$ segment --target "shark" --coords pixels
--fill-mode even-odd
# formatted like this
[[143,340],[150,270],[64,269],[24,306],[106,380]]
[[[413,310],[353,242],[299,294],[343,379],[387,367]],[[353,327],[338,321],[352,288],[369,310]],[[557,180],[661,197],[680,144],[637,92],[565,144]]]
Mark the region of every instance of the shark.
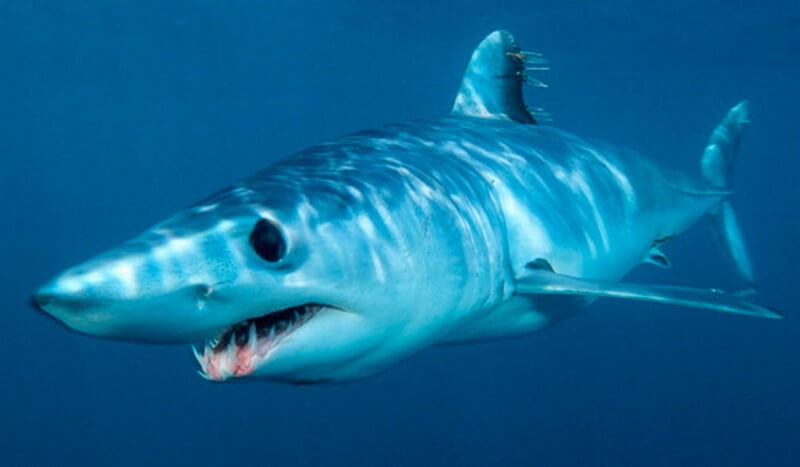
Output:
[[473,51],[449,115],[404,122],[354,133],[293,154],[179,212],[127,242],[60,273],[35,291],[33,304],[75,331],[110,339],[169,344],[191,344],[203,377],[212,381],[258,379],[299,384],[351,381],[372,376],[428,347],[479,342],[533,334],[580,312],[599,299],[641,301],[644,308],[658,304],[773,319],[783,317],[778,311],[752,301],[753,294],[683,286],[625,282],[626,274],[641,263],[670,266],[661,246],[701,219],[709,216],[725,253],[748,288],[755,283],[754,271],[731,203],[733,168],[742,133],[749,123],[747,102],[736,104],[713,130],[695,175],[673,170],[636,153],[543,124],[522,98],[525,83],[544,84],[530,76],[545,62],[539,54],[523,51],[508,31],[494,31]]

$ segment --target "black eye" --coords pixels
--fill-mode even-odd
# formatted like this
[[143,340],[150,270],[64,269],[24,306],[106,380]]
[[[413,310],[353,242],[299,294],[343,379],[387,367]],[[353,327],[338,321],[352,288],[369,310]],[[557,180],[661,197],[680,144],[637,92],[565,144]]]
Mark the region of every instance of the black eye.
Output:
[[286,252],[286,243],[278,227],[271,222],[264,219],[262,219],[257,222],[250,235],[249,242],[257,254],[263,259],[269,262],[277,262],[281,260]]

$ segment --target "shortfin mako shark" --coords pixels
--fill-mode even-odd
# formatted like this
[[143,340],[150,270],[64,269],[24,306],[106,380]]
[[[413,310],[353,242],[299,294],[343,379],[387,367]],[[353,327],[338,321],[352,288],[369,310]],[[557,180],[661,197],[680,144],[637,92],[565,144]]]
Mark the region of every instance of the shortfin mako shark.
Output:
[[356,133],[296,153],[176,214],[128,242],[65,271],[38,289],[33,298],[36,305],[74,330],[107,338],[175,344],[205,342],[195,353],[202,376],[215,382],[244,377],[298,383],[345,381],[369,377],[430,346],[490,340],[533,333],[574,314],[600,298],[632,300],[767,318],[781,318],[779,312],[752,302],[749,295],[708,289],[620,282],[628,271],[643,262],[670,265],[660,246],[705,216],[710,216],[725,252],[746,283],[754,283],[754,274],[730,200],[733,164],[748,117],[746,101],[734,106],[712,132],[696,177],[668,169],[635,153],[540,124],[523,100],[522,86],[542,61],[539,55],[522,51],[508,31],[490,33],[473,52],[449,116],[399,123]]

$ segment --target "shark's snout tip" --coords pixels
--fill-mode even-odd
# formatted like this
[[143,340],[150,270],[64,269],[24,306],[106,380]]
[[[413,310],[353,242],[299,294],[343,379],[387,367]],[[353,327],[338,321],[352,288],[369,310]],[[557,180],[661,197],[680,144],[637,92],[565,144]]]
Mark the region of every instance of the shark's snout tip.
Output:
[[57,295],[49,291],[46,286],[42,286],[34,291],[29,297],[28,302],[32,308],[43,315],[56,320],[61,321],[54,313],[54,305],[57,300]]
[[77,311],[83,307],[85,301],[79,294],[73,293],[63,288],[58,280],[52,280],[35,290],[29,299],[29,303],[35,308],[50,315],[59,314],[59,312],[73,312]]
[[29,298],[29,304],[36,309],[40,311],[47,312],[47,306],[57,299],[57,294],[53,289],[52,282],[49,282],[35,289]]
[[[40,298],[38,292],[34,292],[34,293],[30,295],[28,301],[30,306],[40,311],[44,311],[43,302]],[[46,298],[44,301],[46,302]]]

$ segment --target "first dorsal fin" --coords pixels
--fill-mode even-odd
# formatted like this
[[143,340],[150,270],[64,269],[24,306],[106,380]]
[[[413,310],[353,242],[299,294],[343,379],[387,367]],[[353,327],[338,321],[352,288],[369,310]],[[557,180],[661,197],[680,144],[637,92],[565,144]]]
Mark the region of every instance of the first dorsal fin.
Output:
[[537,122],[527,109],[523,99],[522,86],[525,80],[525,67],[526,55],[522,52],[510,33],[502,30],[493,32],[486,37],[474,51],[468,64],[452,110],[454,114],[483,118],[512,120],[521,123],[533,124]]

